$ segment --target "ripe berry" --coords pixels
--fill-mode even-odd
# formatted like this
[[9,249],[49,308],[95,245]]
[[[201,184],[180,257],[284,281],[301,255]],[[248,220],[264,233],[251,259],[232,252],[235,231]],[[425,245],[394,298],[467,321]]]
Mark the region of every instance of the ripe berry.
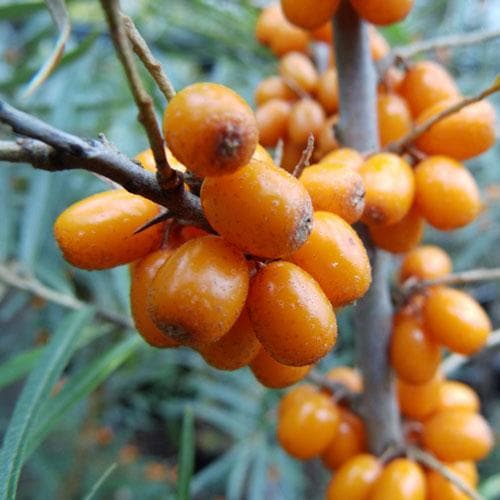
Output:
[[354,170],[358,170],[364,162],[363,158],[356,150],[348,148],[340,148],[340,149],[333,151],[329,153],[321,159],[320,163],[341,163],[354,169]]
[[[143,167],[145,169],[155,174],[157,170],[153,153],[151,149],[147,149],[136,155],[135,160],[139,161]],[[170,150],[165,146],[165,151],[168,163],[171,168],[180,172],[185,172],[186,168],[180,161],[175,158]]]
[[412,277],[421,280],[427,280],[442,277],[452,272],[452,263],[451,259],[447,253],[439,247],[431,245],[424,245],[410,251],[404,258],[402,262],[399,274],[399,281],[403,282]]
[[444,380],[440,387],[438,399],[438,404],[436,408],[436,412],[440,412],[452,410],[461,410],[473,412],[479,412],[480,407],[480,403],[478,395],[470,386],[455,380]]
[[285,138],[284,143],[282,160],[280,166],[280,167],[288,172],[292,173],[299,162],[301,158],[304,149],[304,145],[297,144],[288,138]]
[[89,270],[106,269],[128,263],[143,257],[160,247],[165,229],[165,223],[157,224],[134,235],[135,231],[160,213],[160,207],[151,201],[123,190],[114,190],[99,193],[83,199],[64,210],[54,223],[54,235],[65,259],[76,267]]
[[256,121],[251,109],[241,97],[229,88],[215,83],[197,83],[180,90],[169,103],[164,113],[163,128],[167,143],[172,152],[189,170],[200,176],[220,175],[231,172],[246,164],[254,153],[258,140],[258,131]]
[[408,163],[398,156],[390,153],[381,153],[371,157],[361,166],[360,173],[364,181],[366,190],[365,201],[365,209],[362,219],[367,225],[385,225],[394,224],[402,219],[411,208],[414,196],[415,184],[413,172]]
[[329,380],[340,383],[344,385],[350,390],[354,392],[361,392],[363,388],[363,382],[362,377],[360,373],[357,369],[346,366],[340,366],[333,368],[326,373],[325,377]]
[[299,145],[305,145],[311,133],[317,138],[325,121],[325,113],[319,103],[309,98],[304,98],[293,105],[288,124],[288,132],[290,139]]
[[229,175],[214,177],[208,177],[204,180],[201,190],[201,201],[204,212],[211,226],[228,241],[238,246],[246,252],[259,257],[276,258],[288,255],[302,245],[311,231],[312,207],[309,195],[300,182],[287,172],[269,163],[252,160],[248,165]]
[[390,51],[390,47],[388,43],[380,32],[373,26],[369,26],[369,39],[371,55],[374,61],[378,61],[388,55]]
[[325,0],[318,2],[315,0],[281,0],[281,4],[284,14],[290,22],[302,28],[309,30],[318,28],[328,22],[335,12],[339,4],[339,0]]
[[472,296],[462,291],[446,287],[436,287],[430,290],[424,305],[424,323],[425,329],[434,340],[442,344],[452,351],[466,355],[469,355],[481,349],[487,340],[491,330],[491,322],[483,309]]
[[280,99],[271,99],[257,109],[255,114],[259,133],[259,140],[262,145],[268,147],[274,147],[280,138],[282,138],[286,135],[291,106],[288,102]]
[[[427,493],[427,500],[468,500],[470,496],[463,492],[455,485],[447,479],[438,471],[430,470],[426,473]],[[476,465],[471,461],[460,461],[458,462],[446,463],[444,464],[448,469],[456,474],[471,488],[475,488],[477,484],[478,476]]]
[[409,13],[413,5],[413,0],[351,0],[351,3],[359,15],[371,23],[378,25],[386,25],[398,22],[404,19]]
[[[273,23],[268,23],[268,41],[266,42],[270,47],[271,51],[279,58],[289,52],[307,52],[309,47],[310,36],[308,32],[290,23],[284,16],[280,5],[270,7],[276,7],[277,12]],[[260,31],[266,31],[261,29]]]
[[319,77],[316,69],[310,58],[299,52],[290,52],[281,58],[279,65],[279,72],[282,78],[286,81],[291,81],[305,92],[308,93],[314,92],[318,83],[318,79]]
[[326,154],[330,152],[339,148],[339,144],[336,135],[334,127],[338,121],[338,115],[333,115],[326,119],[321,128],[319,134],[317,138],[317,149],[315,153],[314,157],[322,158]]
[[426,418],[434,412],[437,406],[439,397],[439,389],[442,382],[441,372],[437,372],[430,380],[422,384],[410,384],[398,379],[397,388],[399,402],[402,414],[412,419],[421,420]]
[[266,102],[272,99],[281,99],[287,101],[293,101],[297,99],[296,93],[285,83],[281,77],[276,75],[277,76],[271,76],[261,81],[256,88],[254,99],[257,106],[261,106]]
[[329,44],[331,44],[333,40],[333,31],[332,24],[329,19],[328,21],[318,28],[311,31],[312,38],[317,41],[323,42]]
[[250,367],[257,380],[263,385],[269,388],[283,388],[292,385],[301,380],[307,375],[311,367],[307,366],[297,367],[284,365],[274,360],[262,347],[250,364]]
[[319,286],[309,275],[297,266],[289,262],[279,261],[270,264],[260,270],[252,280],[248,300],[250,316],[257,338],[274,359],[286,365],[301,366],[312,364],[328,353],[334,346],[337,334],[337,326],[334,312],[328,300]]
[[378,117],[378,126],[381,146],[384,147],[392,142],[396,141],[409,133],[412,127],[412,120],[411,115],[405,100],[396,94],[392,93],[384,93],[378,95],[377,103]]
[[327,114],[331,114],[338,111],[339,103],[339,93],[337,75],[337,71],[333,68],[328,68],[319,78],[316,93],[317,99],[323,107]]
[[188,241],[178,248],[160,269],[152,282],[148,297],[149,311],[154,322],[160,329],[181,343],[198,346],[216,341],[228,332],[240,315],[247,296],[249,280],[248,266],[241,252],[219,237],[210,235]]
[[284,17],[280,5],[274,4],[263,9],[257,20],[255,31],[256,38],[260,43],[269,44],[277,27],[284,21]]

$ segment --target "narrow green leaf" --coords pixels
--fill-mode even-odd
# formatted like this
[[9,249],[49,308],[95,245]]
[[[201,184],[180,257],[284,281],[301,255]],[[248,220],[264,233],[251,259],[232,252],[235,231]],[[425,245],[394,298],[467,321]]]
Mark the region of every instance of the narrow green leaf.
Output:
[[480,484],[479,490],[480,494],[487,500],[498,500],[498,495],[500,491],[500,474],[496,474],[488,478]]
[[8,385],[22,377],[31,371],[31,370],[36,364],[43,350],[43,347],[38,347],[18,354],[0,365],[0,389]]
[[16,0],[4,5],[0,5],[0,19],[4,20],[23,19],[32,14],[43,9],[44,5],[42,1],[30,1]]
[[82,499],[84,500],[91,500],[95,495],[99,489],[116,468],[118,464],[117,463],[113,463],[108,467],[98,480],[92,487],[88,494]]
[[231,471],[229,474],[226,486],[226,496],[227,500],[239,500],[245,496],[243,494],[249,469],[255,449],[251,446],[241,445],[237,456],[234,461]]
[[37,365],[31,373],[16,404],[15,408],[4,437],[2,449],[0,451],[0,500],[12,500],[16,495],[17,485],[22,465],[22,457],[27,444],[27,438],[42,405],[46,400],[51,390],[58,379],[71,356],[77,344],[77,339],[82,329],[91,319],[94,313],[90,310],[86,309],[68,315],[62,322],[43,353]]
[[13,203],[11,191],[12,188],[10,184],[11,179],[10,172],[11,169],[1,169],[3,170],[0,174],[0,212],[1,216],[0,231],[0,260],[3,261],[7,260],[11,249],[12,239],[13,239],[12,230],[14,222],[14,216]]
[[187,500],[191,499],[189,489],[194,466],[194,455],[195,451],[194,434],[194,420],[192,408],[187,407],[185,411],[182,426],[179,460],[179,469],[177,485],[177,494],[179,500]]
[[266,487],[268,478],[267,455],[268,451],[267,448],[267,444],[264,438],[260,438],[256,444],[256,451],[253,464],[248,482],[248,492],[246,496],[249,500],[259,500],[266,497]]

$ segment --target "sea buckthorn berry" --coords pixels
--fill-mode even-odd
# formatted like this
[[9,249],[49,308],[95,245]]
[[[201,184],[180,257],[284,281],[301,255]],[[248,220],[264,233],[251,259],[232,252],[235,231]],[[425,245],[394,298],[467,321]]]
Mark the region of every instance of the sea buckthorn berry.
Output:
[[354,169],[357,170],[361,167],[364,162],[363,157],[356,150],[348,148],[340,148],[340,149],[333,151],[329,153],[321,159],[320,163],[341,163]]
[[364,424],[360,417],[346,409],[340,407],[340,421],[337,432],[322,454],[321,458],[324,465],[330,469],[337,469],[348,460],[366,450],[366,437]]
[[301,366],[312,364],[328,353],[334,346],[337,335],[336,319],[331,305],[318,284],[309,275],[296,265],[288,262],[278,261],[270,264],[260,270],[252,280],[248,300],[250,316],[257,338],[274,359],[286,365]]
[[461,382],[453,380],[444,380],[440,387],[438,400],[438,404],[436,408],[436,412],[440,412],[452,410],[461,410],[473,412],[479,412],[480,406],[480,401],[476,392],[469,386]]
[[351,367],[345,366],[339,366],[333,368],[327,372],[325,376],[328,380],[340,383],[344,385],[353,392],[361,392],[363,388],[363,382],[362,377],[360,373],[357,369]]
[[438,369],[441,359],[440,346],[426,335],[419,320],[415,317],[404,314],[399,314],[394,318],[394,322],[390,344],[390,355],[391,363],[399,378],[410,384],[424,384],[432,379]]
[[[427,500],[468,500],[470,497],[459,489],[459,488],[443,476],[440,472],[433,470],[429,470],[426,475],[427,491]],[[444,464],[448,469],[460,477],[469,487],[476,488],[478,475],[476,465],[471,461],[458,461],[460,462],[446,463]]]
[[308,93],[313,92],[316,88],[319,76],[313,63],[309,57],[299,52],[291,52],[282,57],[279,64],[279,71],[282,78],[293,82],[304,91]]
[[411,460],[404,458],[399,458],[390,462],[384,469],[374,484],[369,496],[370,500],[425,500],[426,496],[426,487],[425,476],[420,466]]
[[258,144],[254,153],[252,157],[252,159],[259,162],[268,163],[273,163],[273,159],[269,153],[264,147],[259,144]]
[[398,156],[390,153],[381,153],[371,157],[362,165],[359,171],[364,181],[366,190],[365,201],[365,209],[361,220],[369,225],[388,225],[397,223],[406,215],[411,208],[414,196],[415,187],[414,174],[409,164]]
[[311,366],[307,366],[297,367],[284,365],[274,360],[262,347],[250,364],[250,367],[256,379],[263,385],[269,388],[283,388],[294,384],[303,379],[310,370]]
[[452,261],[448,254],[442,249],[436,246],[430,245],[423,245],[411,250],[404,258],[402,262],[399,274],[399,281],[403,282],[410,278],[415,278],[421,280],[426,280],[439,278],[452,272]]
[[[469,105],[457,112],[439,121],[416,139],[415,144],[420,150],[429,155],[446,155],[461,161],[477,156],[491,148],[495,142],[495,112],[493,106],[488,101],[481,101],[474,104]],[[455,99],[441,101],[423,111],[416,120],[416,125],[421,124],[456,103]]]
[[[135,160],[139,161],[145,170],[147,170],[155,174],[157,170],[153,153],[151,149],[147,149],[136,155]],[[171,168],[179,172],[186,172],[186,167],[182,163],[177,160],[169,149],[165,146],[165,151],[168,163]]]
[[266,102],[272,99],[281,99],[287,101],[292,101],[297,100],[297,95],[283,80],[280,76],[274,75],[276,76],[271,76],[261,81],[256,88],[254,99],[257,106],[261,106]]
[[248,313],[248,309],[245,307],[236,322],[229,331],[217,341],[201,347],[199,351],[207,363],[216,368],[222,370],[235,370],[247,365],[255,358],[260,348],[260,344],[255,335]]
[[276,29],[285,20],[280,5],[276,4],[272,4],[262,10],[257,20],[255,31],[256,40],[263,44],[269,44]]
[[255,114],[259,133],[259,141],[264,146],[271,147],[275,146],[279,139],[284,137],[287,132],[288,120],[291,110],[291,105],[286,101],[279,99],[271,99],[257,109]]
[[316,93],[317,100],[318,100],[325,110],[326,114],[331,114],[337,112],[339,107],[339,94],[337,72],[335,68],[328,68],[319,78]]
[[381,226],[369,226],[369,233],[374,243],[380,248],[393,253],[401,253],[408,252],[419,244],[423,237],[425,223],[423,218],[413,206],[408,213],[398,223]]
[[314,40],[330,44],[333,42],[333,31],[332,24],[329,20],[321,26],[311,31],[311,35]]
[[360,16],[371,23],[378,25],[389,25],[403,20],[409,13],[413,5],[413,0],[351,0],[351,3]]
[[165,348],[176,347],[180,344],[160,330],[156,326],[153,322],[148,312],[147,298],[149,289],[154,278],[158,270],[172,254],[174,250],[171,248],[166,248],[151,253],[139,261],[136,262],[132,269],[131,278],[130,299],[132,316],[136,327],[140,335],[152,346]]
[[317,281],[334,307],[343,306],[359,298],[365,294],[371,282],[371,269],[366,250],[354,229],[340,217],[329,212],[319,211],[314,214],[313,230],[307,241],[295,252],[290,256],[290,260],[304,269]]
[[493,447],[494,439],[492,431],[487,422],[481,415],[469,411],[459,410],[450,410],[434,414],[424,422],[422,438],[424,446],[441,460],[445,461],[480,460],[486,457]]
[[198,346],[216,341],[228,332],[237,320],[243,308],[247,295],[249,283],[249,273],[246,261],[242,253],[232,245],[219,237],[210,235],[188,241],[178,248],[158,271],[151,285],[148,298],[149,311],[154,322],[160,329],[181,343],[189,345]]
[[339,6],[339,0],[325,0],[318,2],[315,0],[281,0],[281,4],[284,14],[289,21],[295,25],[308,30],[318,28],[330,20]]
[[422,384],[410,384],[398,379],[397,388],[399,402],[402,414],[412,419],[420,420],[424,419],[433,413],[437,406],[439,398],[439,389],[442,382],[442,374],[438,371],[430,380]]
[[[392,65],[386,72],[379,84],[377,88],[379,93],[388,92],[394,92],[399,93],[399,89],[401,85],[405,75],[403,71],[393,66]],[[406,105],[409,103],[405,103]]]
[[289,400],[285,402],[286,408],[278,413],[277,437],[280,444],[287,453],[299,459],[310,459],[322,453],[337,431],[340,419],[339,410],[331,398],[318,391],[312,391],[299,397],[291,396]]
[[419,163],[415,170],[415,182],[416,186],[415,197],[415,202],[419,211],[430,224],[440,230],[450,230],[462,227],[473,221],[481,211],[481,204],[479,190],[474,178],[462,164],[451,158],[443,156],[432,156]]
[[72,205],[62,212],[54,223],[54,235],[65,259],[74,266],[88,270],[107,269],[131,262],[145,256],[160,247],[165,229],[165,223],[160,223],[136,234],[134,232],[159,214],[161,208],[151,201],[123,190],[104,191],[88,197]]
[[404,78],[398,91],[406,101],[411,112],[414,117],[418,117],[423,111],[441,101],[451,99],[459,96],[459,91],[452,77],[443,66],[433,61],[420,61],[410,66]]
[[412,127],[412,120],[410,112],[406,103],[403,98],[393,93],[384,93],[379,95],[377,100],[378,118],[378,126],[381,146],[384,147],[392,142],[396,141],[409,133]]
[[339,148],[339,144],[336,135],[334,127],[337,122],[339,118],[338,115],[333,115],[326,120],[320,130],[317,140],[318,148],[315,153],[314,158],[320,159],[326,154],[330,152]]
[[288,132],[289,136],[296,144],[305,145],[311,133],[317,138],[325,121],[325,113],[319,103],[311,99],[306,98],[299,101],[293,105],[288,124]]
[[369,26],[369,39],[371,55],[374,61],[378,61],[388,55],[390,51],[390,47],[388,43],[380,32],[373,26]]
[[306,147],[296,143],[287,138],[285,138],[284,142],[283,153],[281,162],[280,167],[288,172],[292,173],[299,162],[302,156],[303,151]]
[[364,206],[364,198],[365,190],[363,180],[360,175],[353,169],[340,163],[320,163],[306,168],[301,175],[300,180],[303,184],[311,197],[314,209],[335,213],[351,224],[359,220],[363,212]]
[[310,233],[312,217],[312,205],[309,195],[300,182],[287,172],[271,163],[253,161],[232,174],[216,177],[209,177],[204,180],[201,190],[201,201],[204,212],[211,226],[228,241],[235,244],[247,252],[259,257],[276,258],[288,255],[302,245]]
[[446,287],[436,287],[430,290],[424,305],[424,323],[425,329],[435,341],[439,342],[452,351],[465,355],[469,355],[481,349],[486,342],[491,330],[491,323],[485,311],[473,297],[462,291]]
[[290,52],[307,52],[309,48],[310,36],[308,32],[295,26],[287,21],[281,12],[282,20],[274,29],[271,36],[270,45],[270,49],[278,58]]
[[326,496],[327,500],[367,500],[371,489],[382,471],[382,466],[375,456],[367,454],[360,454],[353,457],[343,464],[333,477],[329,483]]
[[196,83],[185,88],[176,94],[169,103],[164,113],[163,128],[167,144],[175,156],[190,170],[200,176],[228,174],[246,164],[254,153],[258,140],[257,124],[252,110],[240,96],[225,86],[213,83]]

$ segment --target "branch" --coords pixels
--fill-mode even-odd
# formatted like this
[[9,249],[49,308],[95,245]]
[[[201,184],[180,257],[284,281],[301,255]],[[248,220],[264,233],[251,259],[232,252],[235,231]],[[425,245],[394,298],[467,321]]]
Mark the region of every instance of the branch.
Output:
[[299,178],[306,167],[310,165],[311,156],[314,150],[314,136],[311,132],[308,137],[307,144],[303,151],[298,163],[294,168],[292,174],[294,177]]
[[475,96],[465,98],[457,102],[446,109],[428,119],[428,120],[417,126],[405,136],[399,140],[388,145],[384,150],[399,154],[400,154],[406,150],[417,138],[427,131],[433,126],[440,121],[470,105],[480,101],[494,93],[500,91],[500,77],[497,77],[492,85],[477,95]]
[[175,95],[175,90],[170,80],[165,72],[164,72],[160,62],[156,59],[130,17],[126,16],[122,14],[123,23],[128,37],[134,51],[143,63],[155,81],[167,100],[170,101]]
[[127,80],[139,112],[138,117],[146,132],[157,167],[157,175],[162,188],[169,189],[177,186],[180,181],[175,171],[170,168],[166,156],[163,138],[157,121],[152,99],[144,88],[140,79],[126,32],[122,16],[119,10],[119,0],[101,0],[101,4],[106,16],[114,46],[118,57],[124,69]]

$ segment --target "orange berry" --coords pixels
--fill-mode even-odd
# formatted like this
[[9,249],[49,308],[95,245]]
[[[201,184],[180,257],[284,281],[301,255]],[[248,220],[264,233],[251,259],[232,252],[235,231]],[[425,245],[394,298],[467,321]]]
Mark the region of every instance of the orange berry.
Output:
[[222,370],[235,370],[247,365],[255,358],[260,348],[260,344],[255,335],[251,321],[248,313],[248,309],[244,308],[237,321],[227,333],[217,341],[201,347],[199,351],[207,363],[216,368]]
[[254,99],[257,106],[261,106],[266,102],[272,99],[281,99],[287,101],[293,101],[297,99],[296,93],[285,83],[281,77],[276,75],[277,76],[271,76],[261,81],[258,85],[255,91]]
[[172,254],[174,250],[171,248],[166,248],[151,253],[139,261],[132,267],[131,276],[131,283],[130,294],[131,310],[135,325],[140,335],[152,346],[168,348],[179,346],[177,342],[162,331],[154,324],[149,314],[147,300],[149,290],[152,282],[158,270]]
[[273,359],[262,347],[256,356],[250,363],[250,367],[257,380],[263,385],[269,388],[283,388],[294,384],[304,378],[310,370],[311,366],[307,366],[297,367],[284,365]]
[[289,21],[295,25],[308,30],[321,27],[324,23],[328,22],[338,8],[339,0],[325,0],[318,2],[315,0],[281,0],[281,4],[284,14]]
[[252,110],[240,96],[225,86],[213,83],[196,83],[185,88],[176,94],[169,103],[164,113],[163,126],[166,141],[173,154],[190,170],[200,176],[228,174],[246,164],[254,153],[258,140],[257,124]]
[[252,157],[252,159],[259,162],[268,163],[273,163],[273,159],[269,153],[264,147],[259,144],[258,144],[254,153]]
[[285,21],[280,5],[276,4],[272,4],[262,10],[257,20],[255,31],[256,38],[260,43],[269,44],[277,27]]
[[329,483],[326,496],[327,500],[367,500],[370,492],[372,488],[382,471],[382,466],[375,456],[367,454],[360,454],[353,457],[343,464],[333,477]]
[[317,281],[334,307],[345,305],[359,298],[365,294],[371,282],[371,269],[366,250],[354,229],[340,217],[328,212],[319,211],[314,214],[313,230],[307,241],[294,253],[290,256],[290,260],[304,269]]
[[329,20],[321,26],[311,31],[311,34],[314,40],[324,42],[328,44],[331,44],[333,40],[333,31],[332,24]]
[[417,117],[426,109],[441,101],[451,99],[459,96],[459,91],[452,77],[443,66],[433,61],[419,61],[410,67],[405,76],[398,91],[402,97],[404,97],[413,116]]
[[410,384],[424,384],[432,379],[438,369],[441,359],[440,346],[431,339],[425,333],[419,320],[412,316],[404,314],[399,314],[394,318],[394,322],[390,346],[390,353],[391,363],[399,378]]
[[412,118],[405,100],[396,94],[392,93],[384,93],[378,95],[377,103],[378,115],[378,124],[381,146],[384,147],[392,142],[394,142],[406,135],[412,128]]
[[301,175],[300,180],[303,184],[311,197],[314,209],[335,213],[351,224],[359,220],[363,212],[364,206],[364,198],[365,190],[363,181],[360,175],[355,170],[340,163],[320,163],[306,168]]
[[319,76],[313,63],[309,57],[299,52],[290,52],[281,58],[279,65],[279,71],[282,78],[286,81],[291,81],[293,82],[304,91],[308,93],[313,92],[316,88]]
[[388,225],[397,223],[406,215],[411,208],[414,196],[415,187],[414,174],[409,164],[397,155],[389,153],[380,153],[369,158],[360,168],[360,173],[364,181],[366,190],[365,201],[365,208],[362,220],[369,225]]
[[257,109],[255,114],[259,133],[259,141],[263,146],[274,147],[279,139],[284,137],[287,132],[288,120],[292,106],[286,101],[279,99],[271,99]]
[[318,100],[325,110],[326,114],[331,114],[337,112],[339,107],[339,93],[337,75],[337,71],[333,68],[328,68],[319,78],[316,93],[317,100]]
[[308,32],[295,26],[287,21],[281,12],[282,20],[275,28],[272,33],[270,43],[270,49],[278,58],[290,52],[307,52],[309,47],[310,36]]
[[[461,490],[437,471],[433,470],[429,470],[426,475],[427,491],[427,500],[468,500],[469,496],[461,491]],[[456,474],[467,484],[472,488],[476,487],[478,477],[476,465],[471,461],[458,461],[460,462],[446,463],[444,464],[447,468]]]
[[424,305],[424,321],[425,329],[435,341],[440,343],[452,351],[465,355],[469,355],[481,349],[486,342],[491,331],[491,322],[484,310],[472,296],[462,291],[446,287],[436,287],[430,290]]
[[366,450],[366,438],[364,424],[360,417],[346,409],[340,407],[340,421],[337,432],[322,454],[322,461],[325,466],[330,469],[337,469],[348,460]]
[[291,173],[300,161],[305,146],[296,143],[286,138],[284,141],[283,154],[281,163],[280,167],[287,171]]
[[409,13],[413,5],[413,0],[351,0],[351,3],[360,16],[371,23],[378,25],[389,25],[403,20]]
[[356,150],[348,148],[340,148],[340,149],[333,151],[329,153],[321,159],[320,163],[341,163],[354,169],[358,170],[364,162],[363,158]]
[[375,61],[379,61],[387,55],[388,55],[390,51],[390,47],[388,43],[380,32],[373,26],[369,26],[369,40],[372,59]]
[[257,338],[274,359],[284,364],[294,366],[303,366],[315,363],[333,348],[337,335],[337,327],[334,311],[320,287],[309,275],[297,266],[289,262],[279,261],[270,264],[260,270],[252,280],[248,300],[250,316]]
[[421,280],[427,280],[442,277],[452,272],[452,263],[451,259],[447,253],[439,247],[431,245],[423,245],[411,250],[404,258],[401,264],[399,275],[399,281],[403,282],[412,277]]
[[436,412],[440,412],[452,410],[461,410],[473,412],[479,412],[480,406],[479,398],[476,392],[469,386],[461,382],[453,380],[444,380],[440,387]]
[[486,420],[479,414],[461,410],[450,410],[434,414],[424,422],[422,438],[425,447],[443,461],[480,460],[486,457],[493,447],[494,441],[493,433]]
[[311,384],[305,383],[295,387],[291,390],[285,393],[281,399],[277,408],[277,412],[278,418],[281,418],[290,408],[294,409],[297,405],[304,404],[311,396],[314,397],[318,391],[317,387]]
[[451,158],[443,156],[432,156],[419,163],[415,170],[415,203],[422,216],[433,226],[441,230],[450,230],[465,226],[474,220],[481,210],[481,204],[479,190],[474,178],[462,164]]
[[319,134],[317,138],[318,149],[316,155],[320,158],[333,150],[337,150],[339,148],[339,144],[337,138],[335,134],[334,126],[338,121],[338,115],[334,115],[328,118],[327,118],[320,130]]
[[[154,156],[151,149],[147,149],[136,155],[135,160],[140,162],[145,170],[147,170],[155,174],[157,170],[155,161]],[[186,167],[182,163],[177,160],[169,149],[165,146],[165,151],[168,163],[171,168],[180,172],[186,172]]]
[[143,257],[161,246],[166,224],[160,223],[136,234],[134,232],[159,214],[160,207],[149,200],[121,189],[98,193],[83,199],[64,210],[56,220],[53,227],[55,238],[66,260],[74,266],[87,270],[106,269],[128,263]]
[[404,458],[399,458],[390,462],[384,469],[374,484],[369,496],[370,500],[425,500],[426,496],[426,487],[425,476],[420,466],[411,460]]
[[210,235],[188,241],[178,248],[158,271],[151,285],[148,299],[149,311],[154,322],[160,329],[181,343],[197,346],[217,341],[231,329],[242,311],[247,295],[249,283],[249,273],[247,264],[243,254],[232,245],[219,237]]
[[[383,93],[384,92],[399,92],[400,87],[403,81],[405,74],[403,71],[393,66],[386,71],[386,72],[382,80],[377,87],[379,92]],[[409,103],[405,102],[407,108]]]
[[299,101],[293,105],[288,124],[288,133],[291,140],[300,145],[305,145],[311,133],[317,138],[325,121],[325,113],[320,105],[316,101],[306,98]]
[[286,452],[299,459],[308,459],[319,455],[326,447],[337,431],[340,419],[339,410],[331,398],[318,391],[312,391],[297,398],[293,396],[285,403],[286,408],[278,413],[278,423],[277,434],[279,442]]
[[[492,105],[487,101],[481,101],[468,106],[438,122],[416,139],[415,144],[420,150],[429,155],[445,155],[460,160],[465,160],[479,155],[491,148],[495,142],[495,111]],[[421,124],[456,103],[456,98],[451,100],[441,101],[423,111],[416,120],[416,124]]]
[[361,392],[363,388],[363,382],[362,377],[360,373],[357,369],[346,366],[340,366],[330,369],[325,376],[329,380],[340,383],[344,385],[350,390],[354,392]]
[[398,379],[397,388],[399,402],[402,414],[412,419],[421,420],[427,417],[433,413],[437,407],[439,396],[439,389],[442,382],[442,375],[438,370],[430,380],[422,384],[411,384]]
[[408,213],[398,223],[382,226],[369,226],[369,233],[374,243],[380,248],[393,253],[402,253],[407,252],[419,244],[423,237],[424,229],[424,219],[413,206]]
[[217,177],[207,177],[202,184],[201,193],[201,201],[205,215],[211,226],[228,241],[235,244],[247,252],[259,257],[276,258],[288,255],[302,245],[311,231],[312,207],[310,198],[306,190],[298,180],[284,170],[275,166],[271,163],[260,162],[252,160],[248,165],[231,174]]

